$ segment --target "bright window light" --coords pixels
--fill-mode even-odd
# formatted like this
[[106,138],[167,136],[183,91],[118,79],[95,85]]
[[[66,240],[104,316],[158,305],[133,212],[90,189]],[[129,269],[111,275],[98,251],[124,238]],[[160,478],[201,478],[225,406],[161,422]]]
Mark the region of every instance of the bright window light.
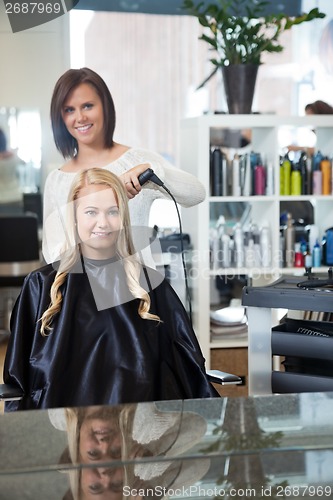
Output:
[[72,68],[80,68],[85,66],[85,45],[84,41],[85,37],[85,32],[90,23],[91,20],[94,15],[94,11],[84,10],[78,10],[72,9],[69,14],[70,30],[70,64]]

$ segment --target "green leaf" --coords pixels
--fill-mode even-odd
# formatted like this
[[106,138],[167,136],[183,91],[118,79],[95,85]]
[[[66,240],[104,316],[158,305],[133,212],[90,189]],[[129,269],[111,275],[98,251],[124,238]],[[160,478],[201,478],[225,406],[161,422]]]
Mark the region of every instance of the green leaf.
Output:
[[308,12],[296,17],[290,17],[283,13],[264,15],[265,8],[272,3],[267,0],[214,0],[209,4],[202,1],[183,0],[182,8],[190,15],[196,17],[204,30],[199,39],[208,44],[211,50],[216,50],[216,57],[209,59],[215,67],[213,71],[198,88],[202,87],[215,73],[218,67],[231,64],[261,64],[261,54],[265,52],[283,52],[283,46],[279,44],[278,39],[283,32],[303,23],[325,17],[324,13],[320,12],[318,8],[314,8]]

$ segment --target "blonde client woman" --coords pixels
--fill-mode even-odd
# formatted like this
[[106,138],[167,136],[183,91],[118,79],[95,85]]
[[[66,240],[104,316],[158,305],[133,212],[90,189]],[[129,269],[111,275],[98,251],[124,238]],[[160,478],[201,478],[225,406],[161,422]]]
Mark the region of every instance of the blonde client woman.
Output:
[[147,168],[152,168],[156,174],[170,191],[178,203],[185,207],[190,207],[203,201],[205,197],[205,187],[193,176],[173,166],[157,153],[145,149],[131,147],[115,142],[113,138],[116,121],[115,107],[110,91],[102,78],[89,68],[69,69],[60,77],[55,86],[51,101],[51,120],[55,144],[67,162],[59,169],[53,170],[47,177],[44,189],[43,242],[43,258],[49,263],[58,260],[60,249],[66,238],[63,221],[62,207],[66,204],[70,186],[76,173],[91,167],[101,167],[120,176],[130,200],[129,206],[133,225],[148,227],[150,208],[155,200],[161,198],[171,199],[163,188],[149,181],[141,188],[138,178]]
[[4,382],[20,387],[25,393],[23,400],[6,403],[5,411],[39,408],[65,407],[219,396],[212,385],[207,381],[203,356],[183,305],[171,287],[157,271],[142,266],[136,259],[132,239],[127,194],[122,181],[108,170],[97,168],[79,172],[75,178],[68,199],[69,206],[67,227],[69,238],[56,270],[51,263],[31,273],[27,278],[12,313],[11,334],[4,364]]

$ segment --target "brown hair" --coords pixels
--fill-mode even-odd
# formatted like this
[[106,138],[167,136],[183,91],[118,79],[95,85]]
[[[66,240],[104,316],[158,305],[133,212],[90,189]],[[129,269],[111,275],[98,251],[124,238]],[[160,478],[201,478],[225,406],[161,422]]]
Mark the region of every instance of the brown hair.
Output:
[[95,72],[88,68],[82,68],[80,69],[71,69],[65,72],[58,80],[55,85],[51,101],[50,112],[52,129],[55,143],[57,148],[62,154],[64,158],[73,158],[78,150],[78,145],[77,141],[68,131],[62,117],[62,112],[63,106],[70,93],[81,84],[85,83],[90,85],[94,88],[102,102],[104,125],[104,148],[110,148],[113,144],[113,137],[116,119],[114,103],[110,92],[104,80]]
[[321,100],[317,100],[312,103],[307,104],[305,107],[305,111],[310,111],[314,114],[333,114],[333,107],[327,103]]

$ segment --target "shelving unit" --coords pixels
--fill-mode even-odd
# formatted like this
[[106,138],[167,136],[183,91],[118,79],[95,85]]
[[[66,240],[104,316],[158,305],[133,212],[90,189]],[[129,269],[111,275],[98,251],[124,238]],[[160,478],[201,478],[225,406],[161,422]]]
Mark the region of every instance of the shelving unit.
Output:
[[[283,277],[267,287],[244,287],[242,301],[247,308],[249,328],[248,364],[249,372],[249,395],[270,395],[276,386],[275,392],[298,392],[331,391],[333,387],[333,378],[329,375],[317,375],[313,376],[302,372],[296,373],[294,369],[290,372],[272,370],[272,355],[277,353],[272,348],[272,335],[276,335],[280,338],[279,343],[279,354],[315,358],[319,363],[331,362],[332,344],[333,339],[308,335],[295,334],[292,345],[288,339],[288,334],[283,340],[283,327],[278,326],[278,331],[272,332],[272,315],[275,308],[291,308],[297,310],[332,312],[332,289],[326,288],[303,289],[298,287],[299,277]],[[320,326],[314,321],[302,321],[302,327],[315,329]]]
[[[279,161],[280,148],[279,141],[280,134],[283,128],[295,129],[299,127],[308,127],[316,131],[318,149],[325,155],[332,157],[333,151],[333,116],[282,117],[273,115],[203,115],[203,116],[182,120],[180,126],[180,168],[195,175],[206,187],[207,196],[204,202],[190,209],[182,211],[183,230],[190,234],[193,247],[193,253],[191,275],[191,283],[193,298],[193,324],[209,368],[210,365],[210,350],[220,348],[246,348],[247,342],[243,339],[227,340],[216,342],[210,342],[210,280],[217,276],[233,276],[246,275],[256,285],[267,285],[284,274],[301,274],[303,269],[287,269],[279,267],[277,255],[279,247],[280,221],[280,201],[310,201],[314,207],[314,221],[322,233],[333,224],[333,196],[280,196]],[[263,153],[267,161],[272,163],[274,171],[274,193],[270,196],[250,196],[244,197],[224,196],[210,196],[210,172],[209,153],[213,137],[222,129],[232,130],[252,129],[251,150]],[[211,219],[211,212],[222,214],[226,203],[237,203],[243,202],[251,207],[251,220],[260,226],[267,222],[270,228],[273,253],[271,268],[222,268],[211,270],[210,265],[209,231],[217,223]],[[317,270],[326,272],[327,268]],[[210,210],[213,206],[217,210]]]

